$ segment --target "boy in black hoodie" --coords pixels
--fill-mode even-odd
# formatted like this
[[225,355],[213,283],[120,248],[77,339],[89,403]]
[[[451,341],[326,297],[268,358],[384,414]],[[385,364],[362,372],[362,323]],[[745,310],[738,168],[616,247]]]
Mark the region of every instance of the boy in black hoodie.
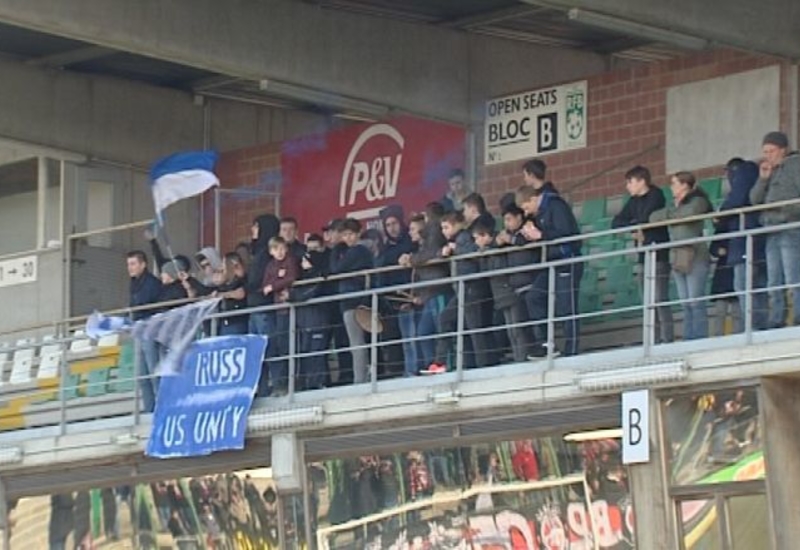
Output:
[[[532,351],[527,327],[513,325],[525,323],[528,319],[527,314],[527,309],[511,285],[510,275],[494,275],[489,279],[494,309],[502,314],[503,319],[506,325],[514,361],[523,362]],[[495,237],[493,227],[478,223],[473,225],[472,236],[479,251],[494,251],[498,248],[494,245]],[[509,267],[509,254],[494,253],[480,259],[480,271],[485,272],[492,272]]]
[[[522,234],[528,242],[555,241],[580,234],[579,226],[569,205],[558,194],[524,185],[517,190],[517,202],[529,218],[521,230]],[[575,316],[578,312],[580,282],[583,274],[583,265],[579,262],[559,266],[555,271],[555,317],[567,317],[563,323],[565,340],[564,355],[577,355],[579,348],[579,321]],[[541,322],[534,327],[534,337],[533,356],[541,357],[547,354],[547,332],[545,322],[548,317],[549,269],[544,269],[534,277],[532,288],[525,296],[531,321]],[[547,260],[552,261],[576,257],[580,256],[581,246],[579,240],[546,247]]]
[[[331,322],[327,303],[297,306],[298,347],[300,354],[313,353],[317,354],[300,358],[297,379],[297,389],[301,391],[323,388],[327,385],[329,376],[327,358],[327,351],[331,335]],[[301,281],[324,278],[328,273],[328,254],[321,250],[308,249],[301,261]],[[329,283],[321,280],[314,283],[298,285],[290,289],[290,301],[295,302],[302,302],[330,294]]]
[[[492,307],[492,296],[488,279],[478,279],[465,282],[464,327],[468,330],[478,330],[490,327]],[[452,212],[444,215],[441,222],[442,233],[448,240],[441,251],[442,258],[475,253],[478,249],[470,234],[465,228],[464,216],[458,212]],[[496,363],[492,335],[488,332],[479,332],[468,335],[473,354],[465,356],[465,367],[479,367],[490,366]],[[430,373],[446,372],[446,361],[452,350],[453,336],[441,336],[437,342],[435,360],[426,371]],[[454,296],[440,315],[439,324],[439,334],[453,333],[457,329],[458,297]],[[476,274],[480,272],[480,263],[478,259],[456,261],[456,275]]]
[[[647,224],[652,213],[666,206],[664,192],[658,187],[653,185],[650,172],[645,166],[635,166],[625,174],[626,188],[630,196],[623,208],[612,220],[612,228],[628,227]],[[671,271],[668,248],[656,251],[656,268],[655,303],[661,303],[669,300],[669,286]],[[659,343],[671,343],[674,339],[674,324],[671,306],[656,307],[656,337]],[[669,232],[666,226],[634,231],[632,235],[636,245],[640,247],[655,244],[669,242]],[[644,254],[639,255],[639,263],[644,266]],[[639,283],[644,284],[644,272]]]
[[[361,224],[357,219],[347,218],[343,223],[340,231],[342,240],[332,251],[331,258],[331,276],[368,270],[374,267],[373,255],[368,248],[359,242],[359,238],[361,231]],[[364,332],[356,321],[356,309],[360,306],[369,304],[369,298],[349,298],[341,300],[340,307],[348,337],[350,347],[359,347],[350,351],[352,357],[353,365],[353,380],[355,384],[368,382],[370,377],[369,370],[369,350],[365,347],[366,341]],[[338,292],[343,294],[366,290],[366,277],[362,274],[338,280]]]
[[[278,235],[280,226],[278,218],[271,214],[263,214],[254,220],[251,230],[251,259],[247,266],[245,291],[246,290],[247,308],[268,305],[273,302],[273,296],[263,294],[263,281],[266,268],[271,259],[269,248],[269,241]],[[268,313],[264,312],[250,314],[249,325],[249,333],[263,335],[267,334],[268,328]]]

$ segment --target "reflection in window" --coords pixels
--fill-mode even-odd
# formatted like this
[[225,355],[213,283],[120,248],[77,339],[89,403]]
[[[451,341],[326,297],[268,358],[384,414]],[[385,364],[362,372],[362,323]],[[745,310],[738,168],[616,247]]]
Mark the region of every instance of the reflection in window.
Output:
[[[103,548],[108,550],[174,548],[181,550],[252,548],[275,550],[279,549],[279,501],[269,469],[256,470],[164,480],[156,482],[116,486],[25,498],[17,502],[10,514],[11,550],[38,548]],[[302,522],[292,525],[292,540],[297,542],[287,548],[305,548]],[[288,523],[297,520],[296,514],[285,516]],[[295,531],[293,525],[300,525],[300,534]]]
[[367,548],[382,549],[414,547],[455,548],[464,545],[495,545],[518,548],[581,546],[592,547],[596,536],[599,548],[619,550],[633,548],[633,518],[626,473],[621,463],[619,443],[613,440],[593,441],[580,444],[566,443],[559,438],[543,438],[381,455],[370,455],[311,464],[308,468],[312,517],[319,547],[323,549]]
[[718,391],[701,394],[671,398],[664,402],[664,413],[671,477],[673,485],[683,485],[764,479],[764,467],[763,450],[758,430],[758,405],[756,388],[744,388]]
[[693,500],[691,501],[683,501],[678,503],[678,512],[683,535],[682,534],[683,550],[722,550],[722,544],[718,513],[714,500]]

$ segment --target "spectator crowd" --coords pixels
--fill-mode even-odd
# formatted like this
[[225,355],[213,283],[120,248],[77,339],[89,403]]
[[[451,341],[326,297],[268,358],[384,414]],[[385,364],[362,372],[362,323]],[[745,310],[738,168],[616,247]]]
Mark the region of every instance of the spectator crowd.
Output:
[[[301,242],[297,219],[264,214],[254,219],[250,239],[224,255],[205,247],[193,256],[164,257],[155,235],[147,234],[160,278],[151,273],[149,255],[138,249],[127,256],[131,307],[205,296],[220,297],[221,310],[232,314],[218,320],[216,331],[223,335],[251,333],[269,335],[270,341],[259,388],[259,396],[282,396],[289,388],[290,308],[251,312],[250,308],[291,303],[296,306],[296,390],[368,382],[372,366],[381,377],[443,373],[456,367],[454,334],[459,327],[459,310],[463,310],[464,368],[495,366],[507,355],[519,362],[553,354],[574,355],[580,352],[579,293],[584,267],[580,226],[568,201],[548,179],[545,162],[535,158],[522,165],[520,186],[499,201],[503,227],[499,229],[482,196],[470,189],[461,170],[451,171],[448,194],[408,217],[400,205],[389,205],[380,211],[380,229],[363,227],[359,219],[334,219]],[[743,236],[725,237],[727,233],[800,221],[800,203],[739,215],[725,211],[800,198],[800,156],[790,150],[786,134],[772,131],[764,137],[760,162],[733,158],[725,166],[730,189],[713,222],[716,236],[712,243],[684,241],[703,236],[705,223],[695,217],[713,212],[711,201],[690,171],[670,175],[671,202],[654,182],[647,167],[635,166],[624,175],[629,199],[611,223],[614,228],[631,227],[630,237],[638,247],[677,243],[654,252],[655,304],[668,302],[670,279],[674,280],[683,313],[683,339],[707,338],[710,321],[731,317],[734,332],[744,329],[745,285],[751,279],[753,289],[750,320],[754,329],[781,328],[787,320],[784,284],[791,288],[794,325],[800,317],[800,228],[756,235],[749,244]],[[667,343],[676,339],[671,305],[656,305],[656,342]],[[546,320],[551,306],[564,334],[560,349],[549,350]],[[144,342],[142,349],[145,372],[152,373],[163,351],[156,342]],[[530,270],[465,280],[462,298],[451,278],[529,266]],[[141,383],[146,410],[153,410],[158,381],[151,376]],[[373,317],[371,298],[356,295],[363,290],[390,287],[391,291],[380,295],[378,323]],[[378,364],[373,366],[368,345],[374,328],[381,342]],[[134,309],[133,319],[144,319],[160,309]],[[343,298],[322,303],[311,299],[339,294]],[[336,348],[336,369],[330,367],[330,347]],[[540,263],[558,261],[554,270],[540,268]],[[708,316],[709,295],[716,314]],[[711,326],[712,334],[722,334],[720,326]],[[501,248],[505,253],[484,253]]]

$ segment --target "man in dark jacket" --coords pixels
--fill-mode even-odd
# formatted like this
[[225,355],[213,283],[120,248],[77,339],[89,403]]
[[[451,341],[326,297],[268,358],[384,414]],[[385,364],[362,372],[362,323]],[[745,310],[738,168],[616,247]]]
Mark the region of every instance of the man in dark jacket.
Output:
[[290,255],[294,257],[299,263],[306,251],[306,246],[298,240],[298,221],[293,217],[285,217],[280,220],[280,228],[279,233],[282,238],[286,241]]
[[[402,344],[385,346],[380,350],[384,352],[385,362],[393,368],[396,359],[403,366],[403,372],[407,377],[417,374],[420,368],[419,361],[419,342],[406,340],[416,336],[416,328],[418,317],[418,310],[407,299],[407,292],[382,296],[382,310],[388,314],[385,318],[382,340],[401,340]],[[389,205],[381,210],[379,215],[382,222],[385,236],[385,244],[375,267],[398,267],[400,257],[413,252],[414,248],[406,226],[403,209],[398,205]],[[405,285],[411,282],[412,269],[395,269],[378,274],[376,287],[384,287]]]
[[[738,158],[733,158],[726,164],[726,172],[730,187],[730,191],[720,207],[720,212],[751,206],[749,194],[759,177],[759,168],[756,163]],[[733,268],[733,286],[738,295],[741,312],[741,319],[745,319],[745,292],[747,272],[747,250],[745,237],[733,237],[728,239],[727,264]],[[754,235],[752,239],[753,260],[752,265],[752,289],[763,289],[766,284],[765,235]],[[760,227],[759,212],[751,212],[744,215],[744,226],[741,222],[742,217],[738,215],[721,216],[715,224],[724,232],[733,232]],[[757,331],[768,328],[768,316],[769,310],[768,297],[765,292],[752,293],[752,325]]]
[[[269,241],[279,233],[280,223],[277,217],[271,214],[263,214],[254,220],[251,230],[251,260],[247,266],[247,281],[245,289],[247,294],[247,307],[265,306],[273,303],[273,295],[265,296],[263,292],[263,280],[266,268],[271,259],[269,248]],[[249,326],[249,333],[263,335],[267,334],[269,323],[269,318],[267,312],[250,313]]]
[[533,159],[526,162],[523,166],[523,178],[525,185],[533,187],[536,191],[548,192],[554,194],[559,194],[552,182],[548,181],[546,178],[547,167],[544,161],[537,159]]
[[[651,213],[666,207],[664,192],[652,183],[651,172],[645,167],[636,165],[625,174],[626,188],[630,196],[623,208],[612,220],[612,228],[628,227],[648,224]],[[655,271],[656,276],[654,302],[659,303],[668,301],[671,269],[668,248],[656,251],[655,258],[656,262]],[[656,307],[656,326],[655,335],[658,343],[671,343],[674,339],[674,324],[671,306]],[[669,232],[666,226],[642,230],[635,230],[632,235],[637,247],[645,247],[652,244],[669,242]],[[640,284],[644,284],[646,280],[644,270],[645,256],[643,252],[639,257],[639,262],[643,269]]]
[[[775,131],[767,134],[762,141],[762,149],[763,159],[759,167],[759,179],[750,191],[751,204],[767,204],[800,199],[800,153],[790,151],[788,138],[784,133]],[[792,297],[793,310],[792,317],[794,326],[800,325],[800,227],[769,233],[766,238],[767,286],[773,288],[789,284]],[[800,204],[797,203],[761,211],[761,221],[764,226],[769,227],[800,221]],[[783,327],[786,323],[786,291],[782,288],[769,291],[771,307],[769,324],[771,328]]]
[[[359,242],[361,230],[361,223],[357,220],[348,217],[343,223],[340,231],[342,240],[332,251],[331,258],[331,275],[338,275],[368,270],[374,267],[373,255],[368,248]],[[369,382],[369,350],[365,347],[366,343],[365,334],[356,320],[356,309],[360,306],[369,304],[369,300],[365,298],[348,298],[340,300],[340,307],[348,337],[350,347],[359,347],[350,351],[352,357],[353,365],[353,380],[355,384]],[[351,277],[343,278],[338,280],[338,293],[343,294],[366,290],[366,275],[356,275]]]
[[[127,254],[127,268],[130,279],[130,299],[129,303],[132,308],[158,303],[161,299],[162,283],[149,271],[146,253],[136,249]],[[143,410],[151,413],[154,409],[159,380],[154,375],[159,359],[159,353],[158,344],[153,340],[146,339],[141,341],[141,354],[142,358],[140,383],[143,401]],[[132,311],[131,316],[134,321],[146,319],[153,315],[155,309]]]
[[495,222],[494,218],[487,209],[483,198],[479,193],[473,192],[465,198],[463,202],[464,206],[463,214],[466,225],[466,231],[471,235],[473,228],[478,224],[485,226],[494,227]]
[[[529,218],[523,227],[522,234],[530,242],[543,242],[560,240],[580,234],[579,226],[569,205],[558,195],[547,191],[543,188],[537,190],[530,186],[523,186],[517,190],[517,202]],[[578,313],[580,283],[583,272],[583,264],[579,262],[572,262],[555,268],[555,312],[551,312],[556,317],[567,319],[563,321],[565,341],[564,355],[576,355],[579,350],[579,320],[575,317]],[[544,356],[547,352],[548,335],[544,323],[548,318],[549,268],[536,275],[531,290],[525,295],[531,320],[539,323],[534,328],[535,342],[533,349],[533,356]],[[550,244],[546,248],[547,262],[578,257],[582,254],[580,241],[575,240],[557,245]]]
[[329,264],[327,251],[308,250],[302,259],[300,281],[318,280],[313,283],[295,285],[290,291],[289,300],[298,304],[296,320],[299,334],[299,342],[298,347],[301,354],[317,354],[300,358],[297,379],[297,390],[309,390],[322,388],[329,384],[329,371],[326,352],[331,338],[331,323],[328,304],[316,304],[302,305],[302,302],[330,294],[330,283],[320,280],[328,275]]

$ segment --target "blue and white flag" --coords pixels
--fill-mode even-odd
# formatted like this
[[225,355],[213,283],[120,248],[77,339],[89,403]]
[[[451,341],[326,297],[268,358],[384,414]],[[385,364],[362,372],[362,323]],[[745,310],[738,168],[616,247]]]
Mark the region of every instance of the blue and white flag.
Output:
[[221,300],[220,298],[213,298],[192,303],[154,315],[149,318],[136,322],[132,330],[133,337],[140,340],[154,340],[168,350],[166,356],[161,359],[155,373],[159,376],[170,376],[178,374],[183,356],[186,350],[195,339],[202,323],[207,316],[215,310]]
[[162,211],[172,204],[186,198],[201,194],[212,187],[219,185],[219,180],[214,171],[218,155],[212,151],[184,152],[175,154],[162,159],[155,163],[151,169],[150,175],[153,197],[157,219],[162,223]]
[[163,458],[176,457],[203,456],[217,451],[244,449],[247,418],[261,373],[261,366],[268,342],[266,336],[243,335],[210,338],[192,342],[183,357],[183,365],[178,375],[161,380],[153,419],[152,430],[145,452],[147,456]]
[[102,337],[128,330],[132,327],[129,318],[121,317],[107,316],[102,314],[95,310],[87,319],[85,330],[86,334],[93,340],[98,340]]

